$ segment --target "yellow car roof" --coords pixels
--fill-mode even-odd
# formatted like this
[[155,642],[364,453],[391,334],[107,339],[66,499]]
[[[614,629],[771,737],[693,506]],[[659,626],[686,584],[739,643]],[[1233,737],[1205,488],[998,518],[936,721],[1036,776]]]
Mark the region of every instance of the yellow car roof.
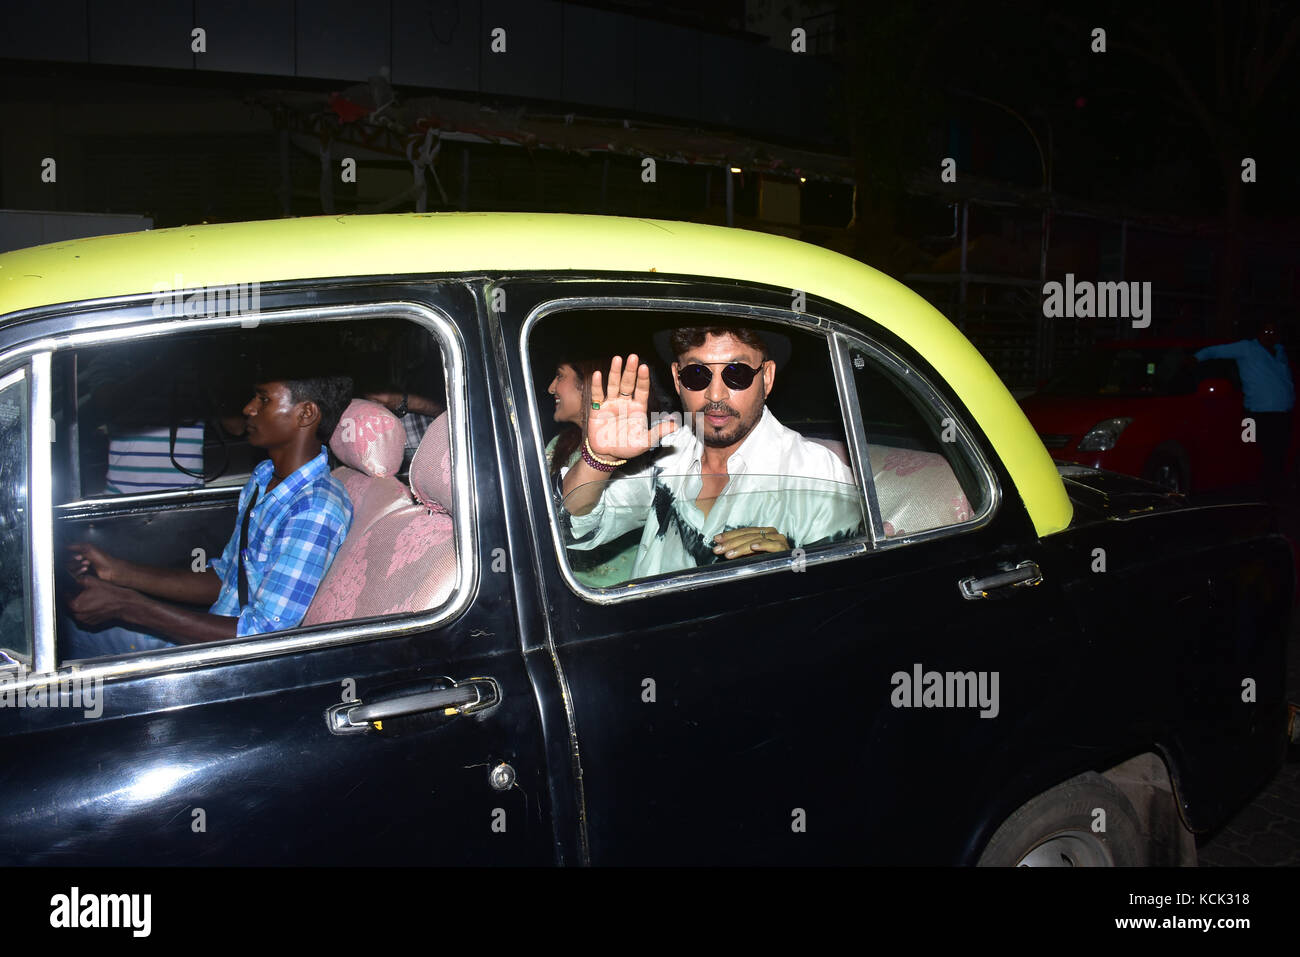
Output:
[[936,368],[975,416],[1010,474],[1040,537],[1069,525],[1073,510],[1054,465],[1022,411],[986,361],[960,332],[923,298],[882,273],[838,253],[779,236],[752,231],[681,222],[566,214],[492,213],[407,214],[330,216],[172,228],[62,242],[0,254],[0,323],[9,313],[53,304],[148,293],[165,289],[343,276],[519,272],[528,270],[680,274],[752,282],[798,290],[841,304],[877,322],[909,343]]

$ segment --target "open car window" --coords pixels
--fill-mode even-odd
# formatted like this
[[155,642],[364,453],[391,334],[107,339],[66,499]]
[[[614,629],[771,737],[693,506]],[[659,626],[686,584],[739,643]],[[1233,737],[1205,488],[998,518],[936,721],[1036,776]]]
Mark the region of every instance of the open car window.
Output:
[[[696,312],[678,302],[673,310],[599,308],[577,309],[569,299],[564,310],[545,311],[525,326],[525,344],[539,416],[539,445],[550,492],[556,549],[572,586],[594,601],[586,589],[601,590],[606,601],[692,584],[691,571],[713,583],[741,564],[794,560],[834,560],[982,524],[996,503],[997,481],[970,431],[927,378],[933,371],[910,368],[905,360],[856,332],[833,333],[771,310],[756,309],[744,316],[728,316],[726,306]],[[564,476],[580,459],[594,393],[588,384],[594,370],[606,375],[612,356],[634,353],[651,366],[647,420],[650,426],[672,414],[703,443],[704,434],[686,413],[691,399],[672,377],[672,350],[664,348],[669,332],[685,327],[741,327],[764,337],[783,337],[788,345],[761,404],[787,437],[766,447],[765,468],[743,467],[702,491],[698,459],[672,452],[644,453],[616,470],[597,499],[581,486],[564,491]],[[724,530],[767,528],[789,546],[720,561],[710,539]],[[689,442],[664,441],[681,452]]]
[[[752,524],[791,538],[789,549],[756,552],[742,563],[789,561],[806,555],[823,561],[835,546],[867,539],[866,500],[854,481],[829,334],[777,309],[769,322],[737,307],[735,316],[719,305],[660,309],[648,300],[644,308],[568,308],[547,314],[525,330],[525,346],[539,422],[538,445],[547,480],[557,555],[577,589],[615,589],[615,600],[661,588],[625,588],[698,570],[712,581],[739,562],[718,562],[703,538]],[[650,369],[646,418],[651,427],[671,416],[678,424],[680,439],[666,443],[684,453],[687,433],[705,441],[703,406],[686,416],[688,402],[703,403],[704,391],[679,390],[673,375],[672,331],[684,328],[739,328],[764,339],[775,364],[772,388],[755,378],[745,387],[729,385],[727,413],[734,421],[749,421],[745,448],[749,463],[732,471],[722,489],[711,478],[706,501],[701,501],[700,474],[665,463],[669,448],[643,453],[613,475],[602,499],[602,513],[610,522],[593,549],[588,518],[570,515],[562,478],[580,459],[585,426],[592,406],[590,384],[594,371],[606,378],[612,357],[635,354]]]
[[[236,619],[241,641],[302,628],[420,614],[450,607],[468,595],[464,549],[472,516],[458,506],[463,460],[452,450],[465,448],[464,415],[446,381],[464,382],[454,333],[399,316],[374,316],[372,306],[338,306],[283,319],[76,346],[55,353],[51,370],[57,441],[52,446],[58,657],[66,661],[140,652],[203,647],[128,620],[82,621],[71,605],[84,586],[69,565],[69,547],[84,542],[118,559],[153,567],[215,576],[216,598],[184,606],[185,610]],[[287,372],[336,378],[337,425],[329,435],[319,430],[309,441],[328,447],[326,459],[309,461],[275,489],[254,500],[252,478],[271,469],[258,429],[245,435],[245,414],[258,384],[296,378]],[[386,407],[385,394],[403,396],[425,412],[399,418]],[[142,584],[138,591],[165,602],[178,600]],[[242,553],[247,583],[239,584]],[[240,544],[247,515],[247,545]],[[398,303],[395,313],[417,308]]]

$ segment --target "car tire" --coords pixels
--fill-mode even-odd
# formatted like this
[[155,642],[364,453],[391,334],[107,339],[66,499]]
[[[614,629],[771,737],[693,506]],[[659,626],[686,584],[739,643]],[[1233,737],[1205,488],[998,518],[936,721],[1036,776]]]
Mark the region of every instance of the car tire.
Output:
[[1168,443],[1156,448],[1147,461],[1143,471],[1143,478],[1186,496],[1190,491],[1190,471],[1186,456],[1181,447],[1174,443]]
[[[978,866],[1144,866],[1149,858],[1149,840],[1131,803],[1121,791],[1100,775],[1090,772],[1067,781],[1027,802],[1015,811],[996,831],[978,861]],[[1103,821],[1103,830],[1094,830]]]

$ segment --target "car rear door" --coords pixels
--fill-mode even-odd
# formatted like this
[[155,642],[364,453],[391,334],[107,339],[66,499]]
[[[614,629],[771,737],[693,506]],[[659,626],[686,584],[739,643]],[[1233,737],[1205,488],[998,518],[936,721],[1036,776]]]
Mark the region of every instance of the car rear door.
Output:
[[[198,863],[430,864],[545,863],[565,858],[554,831],[540,716],[521,644],[537,621],[518,618],[512,577],[492,573],[493,544],[507,539],[495,448],[492,398],[484,383],[478,308],[471,288],[454,282],[376,285],[316,283],[264,292],[257,317],[197,316],[183,324],[155,322],[146,297],[96,312],[96,331],[87,331],[91,306],[56,310],[3,341],[0,363],[3,401],[23,418],[22,442],[30,454],[26,475],[7,475],[7,511],[18,517],[28,542],[6,537],[5,568],[31,571],[32,593],[5,594],[5,613],[18,623],[17,660],[36,670],[11,665],[0,698],[0,730],[6,757],[0,776],[0,858],[7,863],[189,864]],[[51,371],[62,347],[248,325],[352,323],[362,331],[374,317],[399,317],[424,331],[441,350],[449,420],[456,568],[451,598],[430,612],[351,620],[238,641],[95,659],[54,670],[56,639],[53,544],[60,521],[78,525],[77,533],[127,520],[139,534],[185,522],[191,503],[116,502],[51,511],[49,432],[32,426],[51,417]],[[183,536],[162,536],[155,541],[183,549]],[[203,507],[229,508],[219,491]]]
[[[1086,678],[1070,662],[1079,638],[1074,622],[1061,613],[1061,581],[1072,572],[1038,540],[1004,469],[956,397],[905,345],[882,331],[873,340],[854,330],[832,304],[808,302],[807,312],[793,313],[783,292],[686,281],[641,282],[607,279],[601,283],[504,282],[509,308],[502,322],[513,392],[533,400],[519,409],[520,457],[534,495],[531,511],[540,539],[542,583],[557,626],[552,641],[572,700],[591,858],[594,863],[765,863],[788,862],[950,863],[973,860],[982,833],[1023,800],[1023,782],[1048,769],[1060,744],[1051,730],[1077,706]],[[889,410],[868,408],[883,388],[908,393],[937,429],[949,421],[972,469],[966,481],[985,484],[985,499],[949,527],[896,534],[884,529],[878,488],[872,488],[873,533],[801,554],[706,567],[602,592],[582,588],[566,564],[555,525],[561,507],[538,452],[553,426],[544,365],[530,360],[538,334],[570,311],[598,309],[680,317],[682,325],[710,325],[731,316],[770,319],[778,328],[805,330],[799,348],[821,349],[856,463],[887,437]],[[973,676],[969,702],[927,692],[929,674]],[[908,466],[876,458],[870,469],[907,474]],[[795,383],[778,371],[773,397]],[[1019,588],[1033,569],[1041,572],[1039,584]]]

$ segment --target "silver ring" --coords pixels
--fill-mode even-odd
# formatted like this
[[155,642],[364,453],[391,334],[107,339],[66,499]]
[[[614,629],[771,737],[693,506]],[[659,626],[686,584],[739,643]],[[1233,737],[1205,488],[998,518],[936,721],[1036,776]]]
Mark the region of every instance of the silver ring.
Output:
[[619,392],[621,393],[618,394],[623,397],[632,397],[632,394]]

